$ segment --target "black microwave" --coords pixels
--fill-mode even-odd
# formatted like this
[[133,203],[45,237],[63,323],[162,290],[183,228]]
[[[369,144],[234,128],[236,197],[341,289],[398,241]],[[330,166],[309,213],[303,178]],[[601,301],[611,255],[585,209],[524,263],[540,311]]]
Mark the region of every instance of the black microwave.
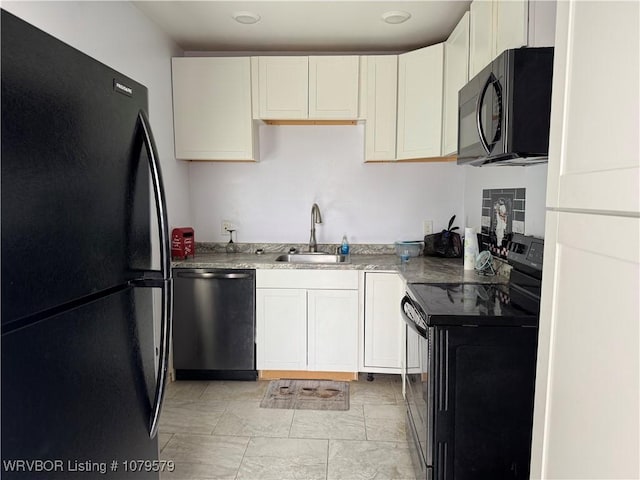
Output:
[[553,65],[553,47],[525,48],[506,50],[472,79],[459,91],[458,140],[458,164],[483,165],[528,165],[547,161],[548,155]]

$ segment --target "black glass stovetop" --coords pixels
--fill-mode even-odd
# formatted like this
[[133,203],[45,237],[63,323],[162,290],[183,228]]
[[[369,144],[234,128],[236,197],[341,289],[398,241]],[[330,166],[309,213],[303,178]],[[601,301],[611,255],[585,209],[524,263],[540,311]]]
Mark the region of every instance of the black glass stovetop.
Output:
[[539,298],[515,286],[507,284],[449,283],[441,284],[412,283],[407,285],[411,294],[424,312],[427,325],[456,325],[537,326],[539,313]]

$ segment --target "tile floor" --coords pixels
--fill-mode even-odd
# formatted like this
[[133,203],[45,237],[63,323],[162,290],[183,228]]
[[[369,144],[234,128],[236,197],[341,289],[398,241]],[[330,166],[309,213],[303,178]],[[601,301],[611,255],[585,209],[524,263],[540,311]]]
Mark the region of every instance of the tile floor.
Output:
[[285,410],[260,408],[259,404],[269,382],[197,381],[180,381],[169,384],[160,426],[161,459],[175,461],[175,471],[162,473],[162,480],[207,480],[211,479],[274,480],[347,480],[386,479],[413,480],[414,475],[405,434],[404,409],[399,376],[375,375],[374,382],[366,382],[366,374],[350,384],[350,409],[346,411]]

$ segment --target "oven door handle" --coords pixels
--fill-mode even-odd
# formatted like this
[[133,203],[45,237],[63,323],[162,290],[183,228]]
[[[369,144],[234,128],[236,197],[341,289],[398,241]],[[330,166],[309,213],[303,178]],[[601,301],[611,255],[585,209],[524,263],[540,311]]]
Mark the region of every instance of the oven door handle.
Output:
[[427,337],[427,331],[423,328],[416,324],[409,316],[406,311],[406,308],[412,309],[414,312],[414,314],[425,318],[421,308],[413,302],[409,296],[405,295],[401,301],[401,313],[405,323],[415,331],[421,336],[426,339]]

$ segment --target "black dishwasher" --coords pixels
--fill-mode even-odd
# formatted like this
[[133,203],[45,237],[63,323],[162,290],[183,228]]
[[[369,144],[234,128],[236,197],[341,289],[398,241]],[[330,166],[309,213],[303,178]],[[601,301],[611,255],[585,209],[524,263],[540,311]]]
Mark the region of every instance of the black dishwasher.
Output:
[[255,357],[255,270],[233,269],[174,269],[174,307],[173,362],[177,380],[196,379],[245,380],[256,380],[257,376]]

